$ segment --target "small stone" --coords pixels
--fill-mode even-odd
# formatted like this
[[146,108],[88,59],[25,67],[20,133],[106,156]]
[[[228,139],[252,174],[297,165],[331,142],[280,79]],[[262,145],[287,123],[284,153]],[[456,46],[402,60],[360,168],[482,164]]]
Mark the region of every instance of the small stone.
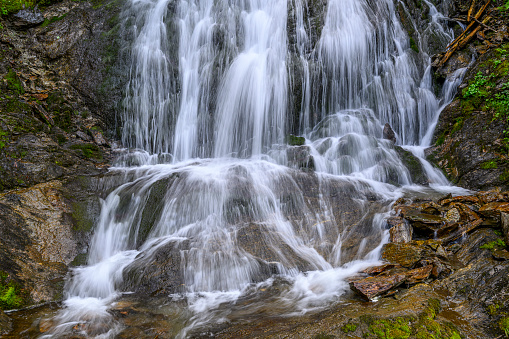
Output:
[[76,134],[77,137],[85,141],[91,141],[91,138],[85,133],[81,131],[77,131]]
[[449,210],[448,210],[445,215],[444,217],[447,222],[458,222],[460,219],[460,214],[457,208],[453,208]]
[[387,123],[384,125],[383,134],[383,139],[389,140],[393,142],[394,144],[397,141],[395,133],[389,123]]
[[391,242],[396,243],[408,243],[412,241],[413,232],[413,228],[408,223],[403,220],[402,221],[402,222],[394,226],[389,230]]
[[400,273],[395,275],[370,277],[361,280],[350,283],[350,288],[361,296],[367,300],[372,300],[378,296],[382,295],[405,282],[406,278],[406,274]]
[[34,26],[40,24],[44,22],[44,18],[42,14],[36,6],[34,9],[26,8],[27,9],[22,9],[17,13],[13,17],[13,24],[18,27],[29,27]]
[[101,132],[96,130],[92,130],[91,132],[93,136],[94,141],[97,145],[104,146],[109,146],[108,142],[106,140]]

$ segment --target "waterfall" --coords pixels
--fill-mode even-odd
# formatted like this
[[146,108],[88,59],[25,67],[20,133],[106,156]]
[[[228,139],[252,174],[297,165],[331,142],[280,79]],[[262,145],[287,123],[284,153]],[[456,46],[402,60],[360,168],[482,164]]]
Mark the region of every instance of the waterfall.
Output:
[[[440,190],[448,190],[445,178],[423,159],[423,146],[427,146],[441,109],[450,99],[463,74],[456,73],[439,97],[434,94],[429,55],[414,51],[396,13],[393,0],[329,0],[324,14],[321,29],[311,22],[312,3],[302,0],[152,0],[146,1],[132,0],[129,11],[134,39],[131,70],[124,103],[122,143],[132,150],[122,156],[110,172],[125,181],[104,199],[100,218],[91,243],[87,266],[75,268],[67,282],[65,307],[55,318],[50,335],[65,336],[79,323],[85,336],[115,336],[125,327],[106,310],[128,293],[175,300],[186,298],[184,325],[175,332],[180,337],[212,323],[227,320],[240,297],[258,304],[253,291],[272,289],[279,291],[275,304],[284,305],[281,314],[321,309],[339,298],[349,288],[345,279],[362,269],[377,263],[381,248],[389,239],[383,224],[393,202],[408,192],[430,190],[413,182],[412,175],[398,155],[403,146],[420,158],[429,184]],[[433,26],[443,34],[445,44],[452,38],[439,24],[438,11],[430,4]],[[381,137],[384,124],[389,122],[396,133],[397,145]],[[289,133],[300,134],[298,145],[287,145]],[[284,281],[290,287],[278,289],[278,281]]]

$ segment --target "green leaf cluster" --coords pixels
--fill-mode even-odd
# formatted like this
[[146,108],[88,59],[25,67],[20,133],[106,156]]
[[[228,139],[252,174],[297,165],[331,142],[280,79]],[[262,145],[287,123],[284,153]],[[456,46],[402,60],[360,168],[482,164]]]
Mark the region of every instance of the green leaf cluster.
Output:
[[34,6],[35,4],[35,0],[0,0],[0,14],[1,16],[5,16],[10,14],[15,13],[24,8],[30,8]]
[[19,295],[19,289],[17,285],[13,281],[7,282],[7,274],[0,272],[0,309],[6,310],[18,308],[22,306],[23,302],[22,298]]

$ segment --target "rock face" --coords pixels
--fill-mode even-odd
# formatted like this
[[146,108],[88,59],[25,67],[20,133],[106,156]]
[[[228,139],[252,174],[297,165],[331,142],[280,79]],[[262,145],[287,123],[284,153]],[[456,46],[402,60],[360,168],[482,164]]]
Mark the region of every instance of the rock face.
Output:
[[48,2],[40,9],[25,9],[14,15],[0,17],[0,132],[0,297],[0,309],[18,308],[47,301],[61,300],[65,276],[71,265],[84,263],[94,219],[99,214],[99,187],[94,177],[104,173],[113,156],[107,137],[113,135],[114,110],[123,86],[116,76],[119,44],[123,41],[119,36],[119,21],[120,3],[97,2],[93,8],[91,3],[65,1],[56,3]]
[[12,284],[23,300],[20,306],[61,299],[64,279],[70,265],[76,260],[78,264],[80,259],[87,251],[89,237],[94,220],[87,217],[87,215],[98,215],[100,206],[99,199],[93,192],[94,188],[90,179],[83,178],[73,178],[71,182],[53,181],[36,185],[30,188],[10,192],[0,195],[0,270],[5,277],[3,284]]
[[[333,178],[321,178],[307,171],[289,169],[285,175],[273,183],[280,200],[285,202],[279,212],[289,221],[295,233],[305,239],[307,246],[311,246],[325,258],[330,258],[338,238],[338,234],[342,234],[341,260],[348,263],[358,255],[361,244],[366,244],[366,248],[361,249],[362,253],[366,254],[380,242],[380,233],[372,227],[373,216],[384,204],[384,200],[377,196],[366,186],[365,190],[347,181]],[[221,240],[214,242],[214,252],[229,258],[249,258],[250,276],[256,282],[263,281],[275,274],[281,273],[281,267],[304,272],[318,269],[316,264],[285,241],[277,226],[250,212],[256,209],[251,183],[245,173],[240,167],[232,171],[231,183],[235,183],[234,193],[226,200],[224,209],[231,212],[225,216],[224,227],[229,232],[227,237],[234,240],[235,245],[226,248],[222,247]],[[185,258],[201,255],[196,253],[198,246],[204,246],[190,237],[190,241],[173,241],[157,245],[144,251],[124,271],[121,291],[133,291],[143,295],[158,296],[181,292],[185,289],[185,265],[192,267],[194,262],[188,263]],[[149,234],[164,208],[164,200],[157,193],[151,193],[144,211],[139,211],[140,225],[146,225],[139,230],[139,234]],[[188,185],[185,172],[154,183],[152,192],[169,192],[171,188]],[[324,204],[331,214],[326,220],[322,220],[308,212],[308,206],[315,210]],[[316,233],[317,227],[322,227],[322,236],[310,239],[309,235]],[[130,199],[132,191],[128,189],[120,195],[121,204],[125,196]],[[330,219],[342,221],[334,223]],[[137,188],[133,183],[132,190]]]
[[[477,30],[473,34],[470,30],[462,37],[467,37],[448,59],[444,59],[444,54],[437,55],[435,65],[437,79],[444,78],[459,69],[469,66],[471,59],[475,56],[475,61],[467,71],[453,102],[442,111],[434,136],[433,145],[427,152],[428,159],[441,168],[452,182],[465,188],[483,190],[499,187],[507,190],[509,181],[509,164],[507,154],[507,114],[506,99],[509,94],[509,90],[506,85],[509,79],[507,72],[509,62],[506,58],[506,51],[509,46],[509,36],[504,11],[495,2],[491,2],[487,9],[482,13],[490,13],[485,19],[491,29],[487,31],[485,26],[472,25]],[[470,5],[460,1],[453,1],[450,8],[451,16],[467,19]],[[471,12],[475,13],[480,12],[485,2],[478,2]],[[488,14],[483,14],[482,19]]]

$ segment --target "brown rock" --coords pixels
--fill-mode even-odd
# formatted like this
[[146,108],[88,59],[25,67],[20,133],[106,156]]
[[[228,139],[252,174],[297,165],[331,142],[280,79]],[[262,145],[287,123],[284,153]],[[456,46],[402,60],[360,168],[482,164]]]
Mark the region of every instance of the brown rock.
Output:
[[492,202],[496,202],[500,200],[500,190],[496,189],[494,190],[486,191],[477,193],[476,195],[479,199],[480,204],[482,205],[487,204]]
[[495,259],[500,260],[509,260],[509,252],[506,250],[497,249],[492,252],[492,255]]
[[479,213],[485,217],[488,218],[497,219],[495,220],[500,220],[501,215],[500,217],[501,212],[504,212],[509,213],[509,203],[505,202],[491,202],[484,205],[479,209]]
[[426,266],[414,269],[407,272],[407,278],[406,282],[409,284],[415,284],[420,283],[428,279],[431,274],[433,269],[433,265],[429,265],[427,266]]
[[452,203],[457,202],[465,204],[469,204],[476,205],[480,206],[481,204],[479,197],[475,196],[457,196],[452,198],[442,199],[440,202],[442,206],[448,205]]
[[501,215],[501,221],[504,237],[506,245],[508,245],[509,247],[509,213],[502,212]]
[[401,222],[396,225],[395,225],[389,230],[390,234],[390,241],[394,243],[408,243],[412,241],[413,232],[413,228],[406,222],[402,219]]
[[391,141],[395,144],[397,140],[396,139],[395,133],[391,127],[390,124],[386,123],[384,126],[383,133],[383,138]]
[[8,333],[12,331],[12,322],[10,318],[1,310],[0,311],[0,335],[8,334]]
[[445,215],[444,217],[447,222],[458,222],[460,219],[460,214],[457,208],[453,208],[449,210],[448,210]]
[[354,282],[349,283],[352,290],[368,300],[371,300],[376,297],[382,295],[405,282],[406,278],[406,274],[402,273],[393,275],[370,277]]
[[382,258],[392,263],[396,263],[404,267],[409,268],[413,268],[416,263],[422,259],[422,249],[416,246],[409,244],[390,243],[385,245],[382,251]]
[[370,275],[376,275],[381,273],[385,271],[393,268],[397,266],[398,265],[390,264],[383,264],[385,265],[371,267],[366,269],[361,272]]
[[483,220],[482,219],[478,219],[478,220],[461,225],[459,223],[457,228],[456,231],[452,232],[447,236],[443,238],[439,239],[443,242],[442,243],[446,244],[456,240],[465,235],[471,232],[483,224]]

